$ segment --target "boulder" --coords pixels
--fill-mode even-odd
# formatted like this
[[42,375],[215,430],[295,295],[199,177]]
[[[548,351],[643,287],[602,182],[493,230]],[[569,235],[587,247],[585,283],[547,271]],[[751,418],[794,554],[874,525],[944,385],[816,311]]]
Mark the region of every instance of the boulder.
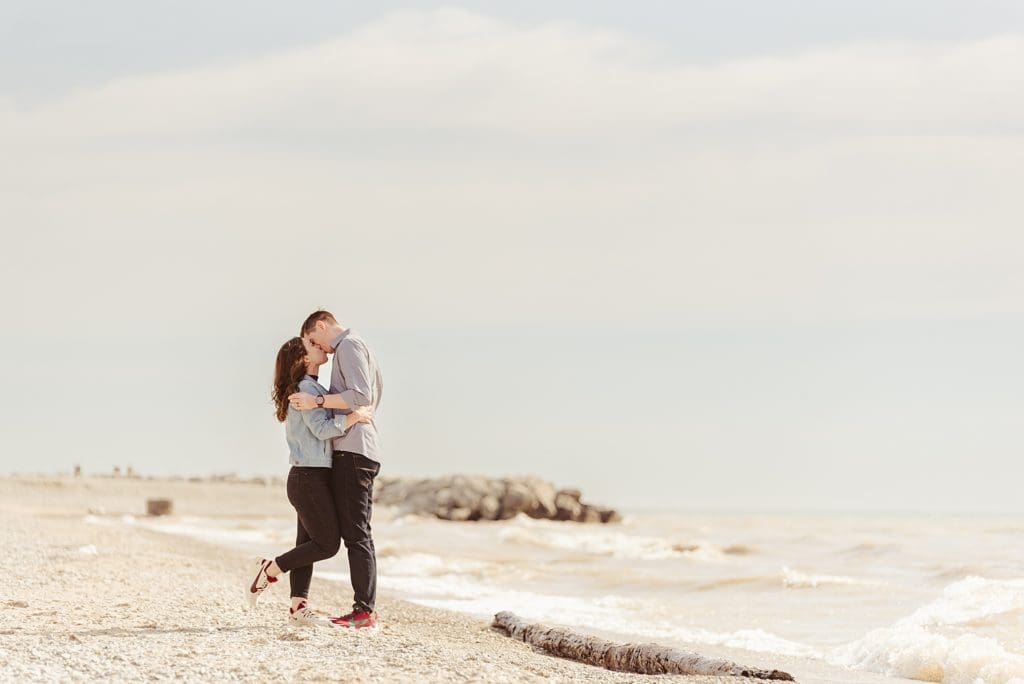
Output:
[[467,507],[454,507],[456,508],[445,509],[444,515],[437,516],[448,520],[457,521],[467,521],[473,516],[473,510]]
[[399,515],[406,514],[430,515],[447,520],[465,521],[510,519],[521,513],[534,518],[586,522],[616,522],[621,519],[615,511],[583,503],[579,489],[556,489],[551,483],[536,477],[494,479],[478,476],[455,475],[434,479],[379,478],[375,484],[374,503],[395,507]]
[[583,512],[583,508],[578,499],[574,498],[570,495],[560,491],[555,497],[556,514],[555,520],[566,521],[571,520],[576,521],[580,520]]
[[479,506],[480,515],[480,519],[489,520],[497,520],[501,509],[501,505],[499,501],[495,496],[488,494],[481,498]]
[[518,481],[507,481],[506,486],[501,502],[500,519],[508,519],[513,517],[519,513],[535,509],[537,507],[536,496],[526,484]]
[[540,519],[556,519],[557,513],[557,507],[555,502],[556,490],[553,485],[538,478],[530,478],[525,479],[525,484],[530,488],[534,495],[535,499],[531,508],[525,511],[528,516]]

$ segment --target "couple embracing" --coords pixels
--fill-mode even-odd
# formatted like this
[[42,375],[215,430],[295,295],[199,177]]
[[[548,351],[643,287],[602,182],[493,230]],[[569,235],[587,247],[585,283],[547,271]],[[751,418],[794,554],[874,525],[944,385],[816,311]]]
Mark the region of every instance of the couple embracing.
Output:
[[[364,341],[353,330],[342,327],[329,311],[315,311],[302,324],[301,336],[286,341],[277,354],[273,392],[277,419],[285,424],[291,468],[287,480],[287,495],[298,516],[296,546],[273,559],[259,559],[256,574],[247,587],[247,601],[254,607],[260,595],[284,573],[289,573],[291,604],[288,620],[295,625],[321,625],[355,629],[376,628],[376,560],[371,528],[373,482],[380,470],[378,433],[372,417],[381,399],[382,379],[375,357]],[[339,617],[323,619],[308,606],[313,563],[335,556],[343,540],[347,552],[354,600],[351,612]],[[333,354],[329,392],[318,383],[319,367]]]

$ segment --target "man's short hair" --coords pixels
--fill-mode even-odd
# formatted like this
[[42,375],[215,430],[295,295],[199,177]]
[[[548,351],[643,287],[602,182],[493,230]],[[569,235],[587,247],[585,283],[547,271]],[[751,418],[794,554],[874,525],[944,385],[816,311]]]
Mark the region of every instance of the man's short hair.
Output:
[[315,324],[319,321],[323,321],[336,325],[337,321],[333,314],[325,310],[318,310],[308,316],[303,324],[300,332],[300,336],[306,336],[315,329]]

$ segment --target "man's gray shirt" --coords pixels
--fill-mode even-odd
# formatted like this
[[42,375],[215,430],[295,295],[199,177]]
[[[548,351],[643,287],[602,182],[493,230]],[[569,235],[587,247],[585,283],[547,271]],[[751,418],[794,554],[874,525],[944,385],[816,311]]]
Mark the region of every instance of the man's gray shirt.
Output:
[[[375,357],[362,338],[349,328],[333,341],[334,355],[332,367],[330,393],[339,394],[350,407],[372,406],[376,412],[380,402],[383,385],[380,370]],[[333,450],[356,453],[380,462],[380,440],[375,422],[354,424],[343,436],[333,439]],[[348,414],[351,410],[339,410],[338,414]]]

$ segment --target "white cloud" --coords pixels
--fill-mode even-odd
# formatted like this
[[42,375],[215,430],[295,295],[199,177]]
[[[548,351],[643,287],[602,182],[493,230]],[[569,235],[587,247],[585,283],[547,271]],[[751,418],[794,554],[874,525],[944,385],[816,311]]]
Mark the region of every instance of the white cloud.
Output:
[[[211,297],[238,296],[256,306],[288,295],[254,285],[281,260],[282,245],[373,257],[344,261],[349,284],[375,283],[357,314],[380,320],[629,320],[665,323],[689,318],[847,318],[1022,313],[1024,301],[1018,266],[1024,251],[1018,193],[1024,170],[1024,37],[1006,36],[971,43],[846,46],[788,57],[747,59],[708,65],[679,64],[666,51],[622,35],[565,24],[517,25],[455,10],[398,13],[319,46],[226,65],[125,79],[26,108],[9,99],[0,105],[0,141],[7,151],[0,174],[11,223],[34,232],[14,239],[26,251],[53,246],[59,272],[88,284],[89,302],[170,301],[193,288]],[[207,265],[187,282],[149,253],[158,233],[162,258]],[[115,264],[121,275],[148,276],[135,293],[124,293],[110,273]],[[6,277],[40,277],[13,256]],[[96,248],[86,265],[76,260],[81,244]],[[40,296],[55,295],[51,278],[40,279]],[[316,287],[338,287],[325,276]]]
[[237,126],[267,125],[333,131],[339,126],[462,127],[540,133],[621,131],[623,127],[724,123],[767,118],[772,126],[853,126],[858,130],[902,124],[934,130],[975,132],[986,125],[1018,128],[1024,100],[1024,37],[1006,36],[965,44],[896,44],[840,47],[788,57],[743,59],[714,65],[675,64],[667,53],[625,36],[563,24],[519,26],[456,10],[397,13],[326,44],[234,64],[183,72],[124,79],[23,112],[8,104],[3,129],[10,136],[115,136],[233,130]]

